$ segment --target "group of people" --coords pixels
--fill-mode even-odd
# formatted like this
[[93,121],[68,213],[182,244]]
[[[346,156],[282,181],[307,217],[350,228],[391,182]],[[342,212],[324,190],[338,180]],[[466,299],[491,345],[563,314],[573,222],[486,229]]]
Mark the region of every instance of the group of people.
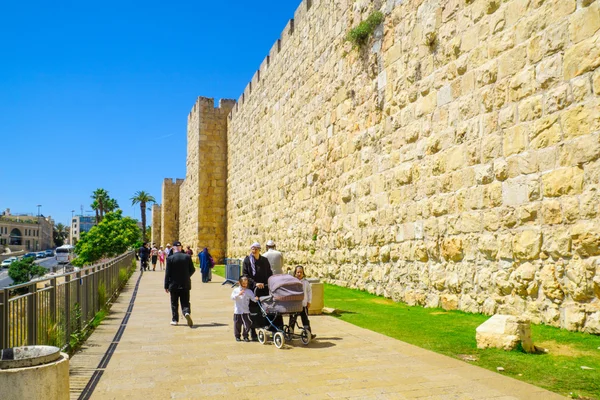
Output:
[[[281,252],[277,251],[275,243],[271,239],[266,243],[267,251],[264,255],[260,254],[261,246],[257,241],[250,246],[250,254],[244,258],[243,263],[242,275],[239,280],[239,287],[234,288],[230,298],[235,301],[234,312],[234,334],[236,341],[241,341],[243,336],[243,341],[258,341],[256,329],[267,325],[257,302],[260,297],[269,295],[269,291],[267,286],[269,277],[275,274],[282,274],[283,258]],[[300,314],[303,326],[310,331],[310,324],[308,313],[312,299],[312,290],[310,284],[305,278],[304,267],[296,266],[294,270],[294,276],[302,282],[304,291],[303,310]],[[280,314],[268,316],[274,326],[280,329],[284,326],[283,318]],[[291,314],[287,325],[292,332],[296,325],[297,314]]]
[[[234,288],[230,298],[235,301],[234,310],[234,334],[236,341],[258,341],[256,329],[261,328],[267,325],[257,302],[260,297],[269,295],[268,282],[269,277],[276,273],[282,273],[283,265],[283,258],[282,253],[276,250],[275,243],[271,240],[266,243],[267,251],[264,255],[260,254],[261,246],[257,241],[250,246],[250,254],[244,258],[243,263],[242,275],[239,279],[239,287]],[[196,270],[192,260],[192,254],[183,251],[180,241],[174,241],[170,254],[166,258],[166,266],[164,282],[165,292],[170,294],[172,318],[171,325],[177,325],[179,321],[179,307],[189,327],[193,326],[190,304],[191,277]],[[296,266],[293,275],[302,282],[304,291],[303,309],[300,315],[303,327],[310,331],[310,324],[308,313],[312,299],[312,292],[310,284],[306,279],[303,266]],[[206,247],[198,254],[203,283],[209,282],[211,270],[215,262]],[[282,315],[269,317],[275,327],[282,328],[284,324]],[[293,331],[296,325],[297,314],[292,314],[289,319],[288,326]],[[140,249],[140,259],[142,259],[142,249]],[[160,257],[160,249],[158,255]]]
[[166,260],[169,255],[173,254],[173,249],[168,242],[164,250],[162,245],[158,247],[153,243],[151,248],[149,247],[149,243],[145,242],[139,250],[137,255],[140,260],[140,271],[149,271],[150,267],[148,262],[150,261],[152,265],[152,271],[156,271],[156,266],[158,262],[160,270],[165,270],[165,266]]

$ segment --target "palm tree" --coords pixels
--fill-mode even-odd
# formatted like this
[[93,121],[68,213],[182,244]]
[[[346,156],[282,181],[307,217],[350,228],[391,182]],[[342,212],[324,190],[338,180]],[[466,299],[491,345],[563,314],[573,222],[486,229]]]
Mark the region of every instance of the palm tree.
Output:
[[148,193],[144,191],[137,191],[131,199],[132,201],[132,205],[139,203],[141,212],[142,232],[142,239],[145,243],[146,239],[146,209],[147,203],[156,203],[155,198]]
[[67,226],[66,226],[61,223],[59,223],[54,226],[53,238],[56,246],[60,246],[63,245],[65,240],[68,235],[67,230]]
[[113,212],[119,208],[118,202],[115,200],[117,199],[109,198],[104,205],[104,209],[106,213],[111,212]]
[[92,209],[94,209],[96,213],[96,223],[98,224],[102,219],[104,215],[106,209],[106,205],[111,201],[106,190],[101,188],[97,188],[93,193],[91,197],[94,201],[91,205]]

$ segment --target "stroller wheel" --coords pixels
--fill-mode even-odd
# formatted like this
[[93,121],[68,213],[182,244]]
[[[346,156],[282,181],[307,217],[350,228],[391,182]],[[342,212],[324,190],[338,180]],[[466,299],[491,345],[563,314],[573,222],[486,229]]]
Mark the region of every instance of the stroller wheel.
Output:
[[293,337],[293,333],[288,325],[284,325],[283,328],[283,332],[285,340],[286,341],[291,341]]
[[311,339],[311,332],[307,329],[303,329],[300,338],[303,345],[307,345],[310,343]]
[[281,349],[285,343],[285,341],[284,334],[281,332],[276,332],[273,339],[275,346],[279,349]]
[[265,330],[261,328],[257,330],[257,334],[258,340],[262,345],[266,344],[267,340],[267,334]]

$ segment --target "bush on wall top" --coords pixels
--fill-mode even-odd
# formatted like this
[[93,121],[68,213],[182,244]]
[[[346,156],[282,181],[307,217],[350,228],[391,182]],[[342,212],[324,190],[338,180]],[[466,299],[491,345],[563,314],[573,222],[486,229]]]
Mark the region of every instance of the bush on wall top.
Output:
[[378,25],[382,23],[384,19],[383,13],[377,11],[370,14],[367,19],[363,21],[357,26],[350,31],[347,36],[347,40],[353,43],[355,47],[360,47],[364,45],[372,34]]

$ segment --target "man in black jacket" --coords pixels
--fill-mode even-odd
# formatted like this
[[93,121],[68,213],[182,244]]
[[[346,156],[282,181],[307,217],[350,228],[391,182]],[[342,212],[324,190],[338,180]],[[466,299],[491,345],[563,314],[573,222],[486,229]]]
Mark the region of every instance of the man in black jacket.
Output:
[[170,293],[172,316],[171,325],[177,325],[179,320],[178,306],[180,302],[182,311],[189,327],[193,327],[193,322],[191,318],[190,301],[191,277],[195,272],[195,268],[191,257],[181,251],[181,242],[175,241],[173,245],[174,253],[167,258],[164,285],[165,292]]

